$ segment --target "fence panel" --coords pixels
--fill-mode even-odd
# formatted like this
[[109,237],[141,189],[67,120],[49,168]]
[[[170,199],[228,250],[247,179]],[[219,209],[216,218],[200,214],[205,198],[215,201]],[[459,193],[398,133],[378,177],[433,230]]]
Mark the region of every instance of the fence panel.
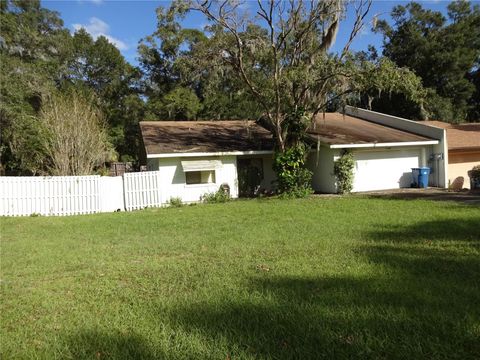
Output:
[[66,176],[44,177],[0,177],[0,215],[5,216],[20,216],[30,215],[35,213],[43,215],[67,215],[95,213],[100,211],[100,201],[99,186],[100,176],[95,175],[93,176]]
[[149,207],[157,207],[162,205],[162,199],[161,199],[159,171],[146,171],[148,172],[130,173],[126,173],[123,175],[124,181],[124,187],[125,207],[127,211]]
[[104,176],[100,178],[100,192],[101,212],[107,212],[124,211],[125,209],[123,187],[123,180],[122,176],[108,177],[110,176]]

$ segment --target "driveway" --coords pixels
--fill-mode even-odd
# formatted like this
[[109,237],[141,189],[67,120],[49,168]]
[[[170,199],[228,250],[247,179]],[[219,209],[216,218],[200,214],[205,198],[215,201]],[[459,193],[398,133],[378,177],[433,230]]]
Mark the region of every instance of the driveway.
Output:
[[446,189],[434,188],[421,189],[413,188],[403,188],[405,189],[400,189],[377,191],[358,193],[356,194],[376,198],[380,198],[403,199],[407,200],[412,199],[420,199],[444,201],[453,201],[471,205],[475,205],[480,206],[480,191],[477,190],[473,191],[466,191],[454,192]]

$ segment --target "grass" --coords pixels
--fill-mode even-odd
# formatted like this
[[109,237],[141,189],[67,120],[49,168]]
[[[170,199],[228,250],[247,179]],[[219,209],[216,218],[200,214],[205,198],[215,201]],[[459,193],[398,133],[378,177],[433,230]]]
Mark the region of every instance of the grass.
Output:
[[407,359],[478,359],[480,355],[480,208],[452,203],[415,200],[369,199],[355,196],[293,200],[252,200],[218,204],[61,218],[1,218],[1,359],[8,359],[295,359],[342,358]]

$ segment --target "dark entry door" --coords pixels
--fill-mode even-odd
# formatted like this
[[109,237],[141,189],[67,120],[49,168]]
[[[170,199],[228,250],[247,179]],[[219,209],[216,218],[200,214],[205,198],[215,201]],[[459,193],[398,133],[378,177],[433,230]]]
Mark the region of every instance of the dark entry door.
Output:
[[252,197],[257,195],[260,188],[261,183],[264,179],[263,168],[263,160],[260,158],[237,158],[237,166],[239,186],[239,197]]

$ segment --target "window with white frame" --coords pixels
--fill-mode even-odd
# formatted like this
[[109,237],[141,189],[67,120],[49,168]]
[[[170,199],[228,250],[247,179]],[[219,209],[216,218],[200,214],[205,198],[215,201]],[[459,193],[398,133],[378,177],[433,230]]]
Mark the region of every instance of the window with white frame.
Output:
[[187,185],[200,184],[208,184],[215,183],[215,170],[208,170],[206,171],[193,171],[185,172],[186,182]]
[[202,184],[209,184],[216,183],[216,170],[222,167],[221,161],[214,159],[191,159],[187,160],[182,160],[181,163],[184,172],[187,185]]

